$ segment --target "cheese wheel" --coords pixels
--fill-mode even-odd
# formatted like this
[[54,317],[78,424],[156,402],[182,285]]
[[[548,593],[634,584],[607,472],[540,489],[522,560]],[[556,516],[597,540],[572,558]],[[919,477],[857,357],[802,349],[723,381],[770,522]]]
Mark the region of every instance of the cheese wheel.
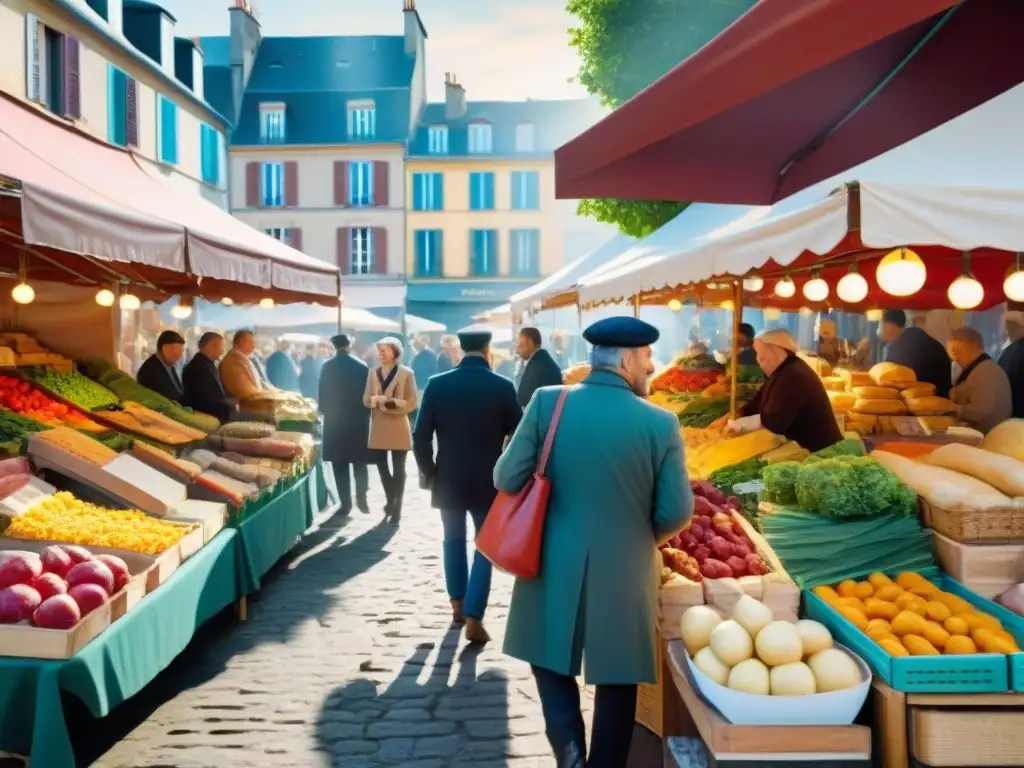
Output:
[[852,409],[853,412],[858,414],[881,415],[903,415],[907,413],[907,409],[903,402],[899,399],[858,398]]
[[957,410],[956,404],[945,398],[934,396],[927,396],[918,398],[910,398],[906,399],[906,405],[911,414],[925,416],[955,414]]
[[870,370],[869,374],[873,382],[879,386],[895,386],[898,384],[907,384],[911,382],[916,382],[916,373],[910,368],[889,362],[883,362],[874,365]]
[[852,393],[859,398],[870,399],[900,399],[900,391],[894,388],[875,386],[859,386],[852,389]]

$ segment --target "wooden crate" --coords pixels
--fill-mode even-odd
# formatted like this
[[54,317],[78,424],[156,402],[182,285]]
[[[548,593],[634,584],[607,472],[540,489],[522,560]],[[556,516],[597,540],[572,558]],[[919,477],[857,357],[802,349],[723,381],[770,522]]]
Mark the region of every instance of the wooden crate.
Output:
[[660,738],[664,737],[665,687],[665,677],[664,662],[666,647],[666,642],[659,630],[656,637],[658,650],[657,667],[657,682],[653,684],[643,683],[638,686],[637,701],[635,721],[652,732]]
[[1024,582],[1024,542],[975,544],[955,541],[933,530],[933,543],[939,563],[944,570],[971,590],[991,600],[1010,587]]

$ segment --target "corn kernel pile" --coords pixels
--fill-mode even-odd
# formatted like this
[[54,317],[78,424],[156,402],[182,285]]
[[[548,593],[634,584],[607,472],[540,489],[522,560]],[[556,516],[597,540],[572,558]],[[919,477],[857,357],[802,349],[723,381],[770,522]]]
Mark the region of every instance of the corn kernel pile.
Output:
[[994,653],[1007,654],[1020,652],[1017,641],[997,620],[956,595],[942,591],[934,584],[917,573],[904,572],[894,581],[882,573],[873,573],[863,582],[843,581],[834,588],[829,586],[814,587],[813,592],[892,656],[928,655],[967,655],[979,653]]
[[122,549],[149,555],[159,554],[177,543],[187,531],[187,527],[162,521],[148,516],[136,510],[117,510],[105,508],[79,500],[68,492],[59,492],[35,506],[24,514],[13,518],[5,533],[12,538],[58,542],[89,546],[98,546]]

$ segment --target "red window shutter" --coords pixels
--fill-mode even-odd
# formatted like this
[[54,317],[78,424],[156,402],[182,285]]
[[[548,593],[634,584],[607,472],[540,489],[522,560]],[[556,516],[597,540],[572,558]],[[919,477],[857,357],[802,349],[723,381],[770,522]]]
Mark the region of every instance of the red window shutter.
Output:
[[298,196],[298,166],[296,161],[289,161],[284,164],[285,185],[284,202],[285,207],[296,207],[299,205]]
[[349,163],[346,161],[334,161],[334,204],[337,206],[348,206],[350,202],[349,193]]
[[299,251],[302,251],[302,228],[290,228],[290,246]]
[[80,77],[80,45],[78,39],[64,35],[64,67],[65,99],[64,112],[66,117],[78,120],[81,116]]
[[337,229],[337,236],[336,255],[337,265],[343,274],[351,274],[351,269],[350,247],[351,243],[351,230],[347,227],[342,227]]
[[246,166],[246,207],[254,208],[259,206],[260,192],[260,168],[261,164],[257,162],[249,162]]
[[126,77],[126,142],[128,146],[137,148],[139,144],[138,107],[138,85],[135,79],[130,77]]
[[389,207],[389,163],[385,161],[378,161],[373,163],[374,181],[374,205],[380,207]]
[[388,273],[387,231],[385,227],[373,228],[373,273],[383,275]]

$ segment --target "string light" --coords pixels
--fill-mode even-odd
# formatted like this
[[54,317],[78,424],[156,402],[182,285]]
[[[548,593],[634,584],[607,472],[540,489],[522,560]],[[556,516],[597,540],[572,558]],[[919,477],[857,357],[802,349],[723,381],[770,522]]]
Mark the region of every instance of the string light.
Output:
[[116,298],[114,292],[108,289],[100,289],[95,295],[95,303],[102,307],[111,307],[114,305]]
[[924,263],[916,253],[908,248],[903,247],[889,253],[880,261],[876,271],[876,281],[881,289],[892,296],[909,296],[920,291],[924,285],[927,275]]
[[951,303],[955,308],[963,310],[970,310],[980,305],[984,298],[984,287],[972,276],[970,268],[970,254],[965,251],[963,255],[963,273],[951,283],[947,291],[947,295]]
[[850,267],[850,271],[840,279],[837,285],[837,294],[840,300],[849,304],[855,304],[864,300],[868,294],[869,288],[867,281],[857,270],[856,263]]
[[682,310],[683,305],[681,301],[677,299],[670,299],[667,305],[669,310],[673,312],[678,312]]
[[1024,302],[1024,271],[1021,267],[1021,255],[1018,251],[1015,256],[1015,265],[1008,274],[1004,281],[1003,287],[1004,293],[1010,301],[1019,302]]
[[790,298],[794,296],[796,291],[796,286],[792,279],[788,276],[787,276],[777,282],[774,289],[775,294],[781,298]]
[[762,290],[764,285],[764,280],[760,276],[755,274],[748,277],[743,280],[743,287],[745,292],[756,293]]
[[883,318],[883,311],[880,309],[870,309],[865,312],[865,318],[870,322],[880,322]]
[[120,296],[119,301],[119,306],[121,310],[138,310],[141,306],[141,302],[139,298],[133,294],[129,293],[125,293]]
[[732,300],[726,299],[721,302],[720,308],[727,311],[735,311],[735,304]]
[[20,282],[12,289],[11,294],[13,301],[19,304],[26,305],[32,303],[35,297],[35,291],[27,282]]
[[260,308],[265,309],[269,309],[273,308],[275,304],[272,298],[267,297],[260,300],[259,304]]
[[177,305],[172,307],[170,313],[173,318],[182,320],[186,319],[192,315],[193,309],[191,301],[183,297],[182,297]]
[[233,299],[229,297],[225,297],[221,299],[221,304],[224,306],[232,306],[234,303]]
[[803,287],[803,295],[809,301],[816,303],[824,301],[829,296],[829,287],[826,281],[821,278],[819,274],[815,273],[811,280],[807,281]]

